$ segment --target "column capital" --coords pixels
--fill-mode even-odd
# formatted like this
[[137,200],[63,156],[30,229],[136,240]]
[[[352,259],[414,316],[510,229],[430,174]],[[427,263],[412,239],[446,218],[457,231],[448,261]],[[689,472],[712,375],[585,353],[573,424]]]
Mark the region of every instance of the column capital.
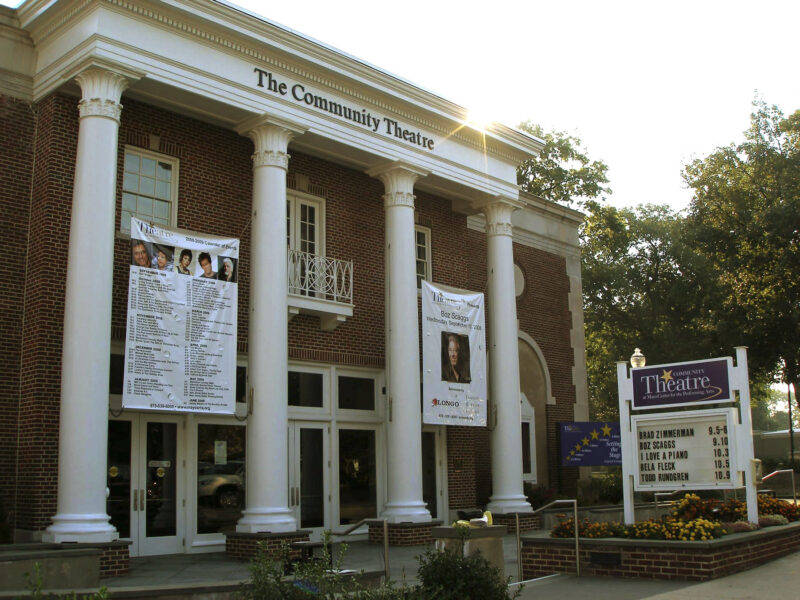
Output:
[[416,180],[429,174],[429,172],[414,165],[400,161],[393,161],[370,169],[365,172],[368,176],[377,178],[383,182],[386,192],[383,197],[385,208],[396,206],[414,207],[415,196],[413,190]]
[[490,236],[503,235],[508,236],[512,236],[512,229],[511,216],[514,211],[521,207],[521,203],[510,198],[496,197],[485,203],[481,208],[486,218],[486,233]]
[[109,118],[119,123],[122,106],[120,102],[122,92],[129,86],[129,79],[125,76],[112,70],[96,66],[92,66],[77,74],[74,78],[81,88],[82,98],[79,103],[80,118],[91,117],[102,117]]
[[306,128],[298,124],[266,115],[258,115],[239,124],[236,128],[236,132],[251,138],[256,149],[252,156],[254,168],[265,166],[270,166],[287,169],[290,156],[287,151],[289,142],[295,137],[305,132]]

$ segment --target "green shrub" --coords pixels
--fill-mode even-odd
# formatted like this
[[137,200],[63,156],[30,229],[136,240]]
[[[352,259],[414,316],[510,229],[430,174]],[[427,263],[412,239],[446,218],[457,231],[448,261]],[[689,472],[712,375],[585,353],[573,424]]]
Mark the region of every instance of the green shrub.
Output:
[[538,485],[527,482],[523,483],[523,491],[532,507],[534,509],[538,508],[558,498],[554,489],[543,485]]
[[522,589],[517,589],[514,594],[510,595],[507,582],[496,568],[478,553],[466,556],[458,552],[429,550],[418,559],[420,564],[417,576],[421,583],[419,587],[414,589],[409,597],[414,600],[432,599],[441,600],[505,600],[518,597]]
[[25,573],[28,583],[27,588],[30,592],[29,598],[36,600],[41,600],[45,599],[52,600],[110,600],[111,594],[105,586],[100,587],[99,591],[89,594],[79,595],[75,592],[65,595],[45,594],[42,590],[42,581],[40,564],[37,561],[34,565],[34,573]]
[[610,472],[608,473],[594,473],[589,480],[579,481],[578,486],[578,502],[580,506],[584,506],[598,504],[617,504],[621,502],[623,493],[622,486],[622,475],[618,472]]

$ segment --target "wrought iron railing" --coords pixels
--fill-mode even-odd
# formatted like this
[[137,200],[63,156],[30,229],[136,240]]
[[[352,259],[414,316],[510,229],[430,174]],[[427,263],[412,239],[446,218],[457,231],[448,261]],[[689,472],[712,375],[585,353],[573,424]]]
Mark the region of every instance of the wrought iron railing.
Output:
[[330,258],[290,249],[288,253],[288,282],[289,294],[337,302],[347,304],[352,304],[353,275],[353,262]]

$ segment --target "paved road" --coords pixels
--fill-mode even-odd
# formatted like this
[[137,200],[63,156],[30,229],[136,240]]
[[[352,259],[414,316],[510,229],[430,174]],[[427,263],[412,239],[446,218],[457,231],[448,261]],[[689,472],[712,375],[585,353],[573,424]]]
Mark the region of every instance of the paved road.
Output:
[[748,599],[791,600],[800,598],[800,551],[752,569],[722,578],[702,583],[692,583],[591,577],[555,576],[526,584],[520,598],[526,600],[545,598],[555,598],[559,600],[740,600]]

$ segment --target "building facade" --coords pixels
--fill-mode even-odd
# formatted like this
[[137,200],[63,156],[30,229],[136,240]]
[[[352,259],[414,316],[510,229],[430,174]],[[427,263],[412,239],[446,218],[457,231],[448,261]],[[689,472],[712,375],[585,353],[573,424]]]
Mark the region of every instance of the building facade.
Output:
[[[540,150],[542,141],[496,124],[482,131],[468,125],[464,109],[361,61],[226,3],[216,1],[30,0],[16,10],[0,8],[0,201],[7,272],[0,296],[6,318],[0,324],[0,496],[16,541],[93,542],[131,539],[131,555],[219,550],[230,535],[332,530],[369,518],[386,518],[392,525],[450,520],[457,510],[485,506],[500,515],[528,511],[524,480],[572,492],[578,474],[558,466],[557,422],[588,418],[578,240],[579,212],[519,192],[515,168]],[[236,414],[231,416],[135,411],[121,408],[130,254],[130,216],[184,230],[240,238]],[[424,425],[421,418],[419,285],[423,279],[451,289],[486,293],[489,408],[487,427]],[[312,283],[307,276],[311,264],[321,278]]]

